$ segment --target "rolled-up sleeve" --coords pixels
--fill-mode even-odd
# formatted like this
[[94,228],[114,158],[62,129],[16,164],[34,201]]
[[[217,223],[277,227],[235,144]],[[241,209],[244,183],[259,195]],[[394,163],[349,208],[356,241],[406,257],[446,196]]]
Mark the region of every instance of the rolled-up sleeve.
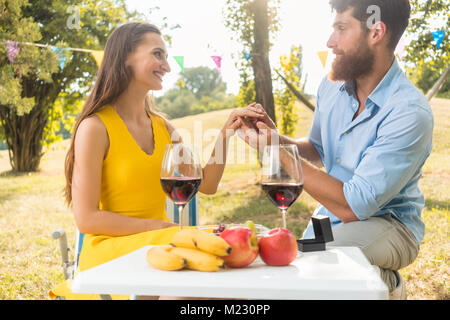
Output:
[[358,219],[363,220],[367,219],[380,210],[402,190],[412,178],[421,168],[431,151],[433,120],[432,114],[418,106],[410,106],[403,108],[394,108],[379,126],[376,140],[363,154],[360,162],[356,169],[352,178],[343,184],[343,191],[348,204]]

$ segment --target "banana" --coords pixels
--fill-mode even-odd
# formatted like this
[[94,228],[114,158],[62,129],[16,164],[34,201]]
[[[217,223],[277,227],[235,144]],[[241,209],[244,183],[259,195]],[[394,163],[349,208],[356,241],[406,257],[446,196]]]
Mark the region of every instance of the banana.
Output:
[[171,252],[174,247],[167,246],[165,247],[154,247],[150,248],[147,252],[146,259],[149,265],[155,268],[162,270],[171,271],[183,269],[187,265],[187,261],[182,257]]
[[220,257],[229,255],[231,251],[231,246],[222,238],[214,234],[199,230],[191,229],[183,229],[174,235],[172,243],[175,247],[181,247],[185,248],[198,249]]
[[220,270],[225,268],[225,264],[223,260],[219,257],[215,255],[195,249],[186,248],[178,247],[173,247],[170,252],[181,257],[187,261],[186,268],[193,270],[200,271],[211,272]]
[[254,222],[250,220],[248,220],[247,222],[246,220],[245,226],[249,228],[255,232],[256,234],[256,228]]

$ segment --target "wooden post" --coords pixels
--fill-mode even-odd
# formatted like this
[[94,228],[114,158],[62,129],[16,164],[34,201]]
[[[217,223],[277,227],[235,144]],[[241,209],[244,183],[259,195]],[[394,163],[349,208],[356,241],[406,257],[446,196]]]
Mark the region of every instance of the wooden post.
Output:
[[443,73],[426,95],[427,100],[430,101],[439,91],[442,87],[444,83],[450,72],[450,65]]

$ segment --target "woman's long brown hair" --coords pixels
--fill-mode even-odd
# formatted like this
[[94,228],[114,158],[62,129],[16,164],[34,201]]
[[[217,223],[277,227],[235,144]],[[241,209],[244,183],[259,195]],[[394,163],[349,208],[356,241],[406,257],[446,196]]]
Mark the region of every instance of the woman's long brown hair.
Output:
[[[75,155],[74,151],[74,143],[77,130],[81,122],[88,117],[97,112],[104,106],[115,102],[128,86],[133,76],[131,68],[127,67],[125,63],[128,56],[142,42],[144,34],[151,32],[161,35],[160,29],[151,24],[134,22],[125,24],[114,30],[108,39],[104,51],[104,56],[96,78],[94,87],[77,119],[75,124],[70,147],[66,155],[65,162],[65,169],[66,185],[63,190],[66,202],[70,208],[72,204],[72,179]],[[152,103],[151,98],[147,96],[145,102],[145,106],[148,112],[154,115],[157,113],[152,109]]]

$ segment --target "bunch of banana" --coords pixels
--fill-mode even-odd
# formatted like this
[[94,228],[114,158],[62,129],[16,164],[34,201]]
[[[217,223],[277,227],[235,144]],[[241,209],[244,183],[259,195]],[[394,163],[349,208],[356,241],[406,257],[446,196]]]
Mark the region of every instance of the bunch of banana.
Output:
[[181,257],[187,261],[186,268],[189,269],[199,271],[212,272],[220,270],[225,268],[225,263],[223,259],[215,255],[195,249],[186,248],[178,247],[173,247],[171,251],[172,253]]
[[231,251],[231,246],[222,238],[214,234],[203,231],[192,229],[183,229],[174,235],[173,239],[171,244],[178,247],[197,249],[220,257],[229,255]]
[[182,256],[174,254],[172,251],[173,247],[171,246],[156,246],[151,248],[147,252],[146,259],[149,265],[155,268],[162,270],[171,271],[183,269],[187,265],[187,261]]
[[231,246],[222,238],[210,233],[203,231],[191,229],[184,229],[174,235],[171,246],[151,247],[147,253],[147,261],[152,267],[163,270],[171,271],[185,268],[198,271],[211,272],[226,268],[224,261],[221,257],[228,255],[231,251]]
[[160,270],[171,271],[179,270],[185,268],[193,270],[211,272],[225,268],[225,263],[220,257],[195,249],[167,246],[157,246],[149,249],[146,258],[149,265]]

